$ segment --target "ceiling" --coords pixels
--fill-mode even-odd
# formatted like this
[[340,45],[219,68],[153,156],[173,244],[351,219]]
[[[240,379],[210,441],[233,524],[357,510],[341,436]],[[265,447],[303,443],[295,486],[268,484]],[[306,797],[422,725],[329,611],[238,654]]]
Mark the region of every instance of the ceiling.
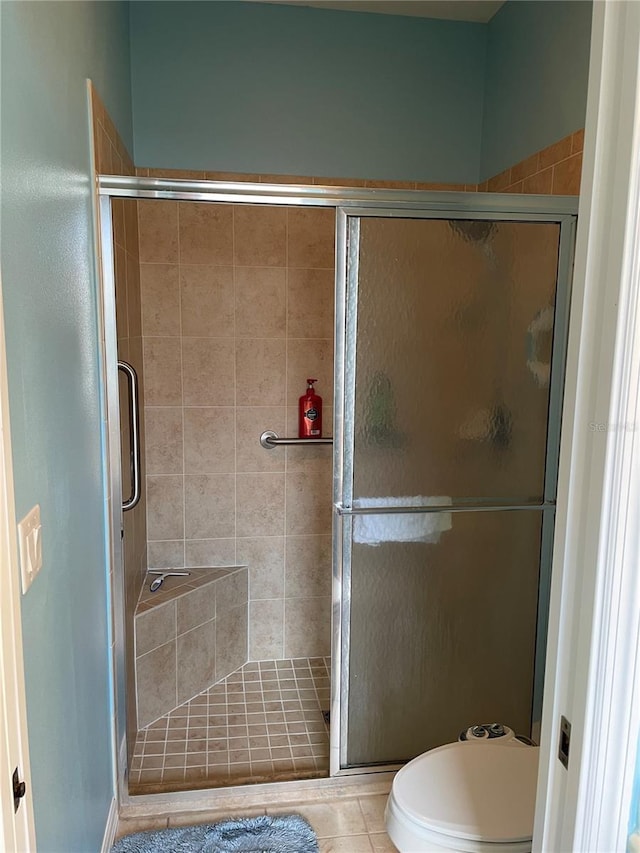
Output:
[[506,0],[258,0],[258,2],[265,2],[337,10],[444,19],[482,23],[488,22],[503,4]]

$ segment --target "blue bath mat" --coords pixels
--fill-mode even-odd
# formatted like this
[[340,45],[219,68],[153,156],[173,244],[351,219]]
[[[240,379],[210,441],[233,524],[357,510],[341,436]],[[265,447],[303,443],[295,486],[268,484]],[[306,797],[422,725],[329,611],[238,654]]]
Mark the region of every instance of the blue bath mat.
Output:
[[316,835],[306,820],[297,814],[275,817],[263,816],[227,820],[219,823],[135,833],[119,839],[112,848],[112,853],[320,853]]

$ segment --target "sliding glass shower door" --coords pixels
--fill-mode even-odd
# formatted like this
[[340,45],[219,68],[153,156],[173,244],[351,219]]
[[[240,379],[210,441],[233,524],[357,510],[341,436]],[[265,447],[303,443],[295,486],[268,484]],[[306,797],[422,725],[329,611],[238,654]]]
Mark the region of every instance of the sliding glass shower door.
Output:
[[497,720],[528,736],[535,717],[539,719],[550,549],[554,512],[569,269],[574,218],[562,215],[384,211],[361,211],[342,214],[346,235],[342,416],[335,494],[337,559],[340,683],[335,709],[340,717],[338,769],[398,763],[453,739],[469,725]]

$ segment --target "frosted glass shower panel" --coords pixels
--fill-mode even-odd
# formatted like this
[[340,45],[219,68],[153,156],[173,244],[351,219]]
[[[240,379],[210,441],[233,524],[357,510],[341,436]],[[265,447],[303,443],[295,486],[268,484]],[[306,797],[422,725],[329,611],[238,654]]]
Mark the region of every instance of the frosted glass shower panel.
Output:
[[459,500],[540,501],[543,495],[549,402],[549,378],[552,348],[560,226],[556,223],[505,221],[367,217],[361,219],[358,259],[354,460],[354,498],[385,496],[447,496]]
[[[393,763],[408,760],[427,750],[456,740],[460,732],[473,724],[498,720],[520,733],[530,735],[541,539],[542,510],[450,513],[450,526],[426,542],[390,542],[370,546],[358,517],[352,517],[351,591],[347,767]],[[391,515],[377,515],[376,519],[381,539],[386,526],[395,524]]]

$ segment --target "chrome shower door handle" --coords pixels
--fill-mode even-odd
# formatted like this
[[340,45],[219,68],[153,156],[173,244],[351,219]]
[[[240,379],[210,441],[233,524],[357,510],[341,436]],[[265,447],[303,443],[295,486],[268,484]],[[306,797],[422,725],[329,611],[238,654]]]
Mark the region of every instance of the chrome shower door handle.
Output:
[[122,502],[122,511],[132,510],[139,502],[141,495],[140,471],[141,467],[140,445],[139,409],[138,378],[135,369],[128,363],[124,361],[118,361],[118,370],[124,374],[127,380],[129,399],[128,413],[129,417],[131,489],[130,497]]

